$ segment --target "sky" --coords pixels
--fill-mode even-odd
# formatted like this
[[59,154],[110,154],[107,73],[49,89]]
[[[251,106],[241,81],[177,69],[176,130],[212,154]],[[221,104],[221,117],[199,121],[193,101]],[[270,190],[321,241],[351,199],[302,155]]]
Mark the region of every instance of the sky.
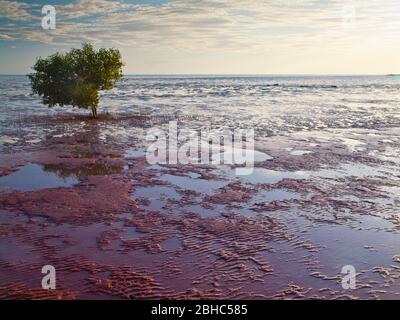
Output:
[[[377,74],[400,73],[400,0],[394,0],[214,0],[32,0],[16,1],[0,0],[0,74],[29,73],[37,57],[43,57],[58,51],[66,51],[73,47],[78,47],[84,42],[91,42],[97,47],[112,47],[120,49],[125,63],[124,73],[129,74]],[[53,5],[56,11],[56,28],[51,30],[42,29],[43,5]]]

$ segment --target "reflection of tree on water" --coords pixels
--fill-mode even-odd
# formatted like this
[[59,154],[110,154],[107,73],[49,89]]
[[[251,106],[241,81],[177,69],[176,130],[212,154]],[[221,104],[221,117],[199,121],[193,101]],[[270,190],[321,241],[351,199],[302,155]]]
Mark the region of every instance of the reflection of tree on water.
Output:
[[[66,137],[64,138],[66,143],[71,142],[74,144],[78,143],[78,148],[75,149],[73,153],[74,157],[83,159],[88,158],[92,159],[97,158],[103,154],[100,149],[104,150],[106,148],[102,148],[102,141],[100,138],[100,129],[98,121],[92,121],[94,122],[85,123],[84,127],[72,136]],[[96,163],[91,163],[76,167],[66,164],[48,164],[43,166],[43,169],[48,172],[56,173],[59,177],[66,178],[72,176],[79,178],[96,175],[104,175],[120,173],[124,170],[123,166],[111,165],[100,158]]]
[[71,168],[64,164],[48,164],[43,166],[43,169],[48,172],[56,173],[59,177],[66,178],[73,176],[79,178],[96,175],[104,175],[120,173],[125,169],[121,166],[111,166],[105,163],[95,163],[87,165],[80,167]]

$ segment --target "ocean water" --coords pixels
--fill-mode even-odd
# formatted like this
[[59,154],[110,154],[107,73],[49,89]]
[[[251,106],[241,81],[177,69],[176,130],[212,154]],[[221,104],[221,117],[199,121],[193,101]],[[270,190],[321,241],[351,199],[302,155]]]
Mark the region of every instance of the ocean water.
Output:
[[[100,112],[109,112],[114,114],[135,113],[143,113],[156,116],[167,116],[186,119],[196,126],[211,125],[217,127],[234,127],[253,128],[267,135],[273,135],[286,132],[330,128],[371,128],[396,127],[400,125],[400,78],[387,76],[128,76],[113,89],[101,93]],[[0,76],[0,120],[2,131],[20,119],[36,115],[52,115],[56,117],[61,111],[59,107],[49,108],[42,105],[39,97],[32,95],[28,78],[24,76]],[[88,114],[89,111],[63,107],[62,113]]]

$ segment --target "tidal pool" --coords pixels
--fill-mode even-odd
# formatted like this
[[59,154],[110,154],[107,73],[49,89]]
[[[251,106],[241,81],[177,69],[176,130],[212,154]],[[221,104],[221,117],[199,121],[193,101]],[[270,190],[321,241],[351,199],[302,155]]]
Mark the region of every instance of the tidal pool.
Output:
[[146,151],[141,149],[129,149],[125,151],[124,156],[126,158],[134,158],[145,157],[146,155]]
[[177,201],[181,199],[181,197],[177,191],[174,188],[166,186],[152,186],[148,187],[142,187],[137,189],[132,195],[136,198],[147,198],[150,202],[148,205],[144,206],[146,209],[153,210],[159,210],[163,208],[166,204],[168,199],[177,200]]
[[222,154],[219,149],[214,150],[212,157],[212,162],[219,162],[222,164],[242,164],[249,160],[256,162],[262,162],[273,159],[273,157],[265,153],[255,150],[251,150],[236,148],[230,148],[232,149],[227,148]]
[[184,176],[180,176],[165,174],[160,177],[160,179],[166,181],[170,183],[178,186],[181,188],[209,194],[213,193],[217,189],[224,187],[229,181],[217,180],[210,180],[195,178]]
[[79,182],[77,178],[73,177],[62,177],[55,173],[46,171],[43,166],[36,164],[29,164],[22,167],[17,171],[10,174],[11,175],[4,176],[0,178],[0,189],[4,189],[16,191],[34,191],[42,189],[52,188],[67,187],[71,187]]
[[259,192],[253,197],[252,202],[255,203],[265,202],[280,201],[295,199],[299,199],[300,197],[299,193],[291,192],[279,189],[275,189],[277,190],[263,190]]
[[307,150],[294,150],[290,152],[290,155],[300,156],[308,154],[312,154],[314,152]]

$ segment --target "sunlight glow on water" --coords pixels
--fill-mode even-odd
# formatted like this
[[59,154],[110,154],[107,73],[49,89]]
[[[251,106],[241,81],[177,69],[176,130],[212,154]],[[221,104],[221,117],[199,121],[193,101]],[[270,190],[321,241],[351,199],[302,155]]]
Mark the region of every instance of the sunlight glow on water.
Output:
[[[258,132],[262,131],[270,135],[291,131],[332,128],[375,128],[400,125],[399,93],[400,89],[400,82],[392,77],[377,76],[331,77],[251,76],[247,77],[185,76],[129,76],[112,90],[101,93],[99,112],[123,113],[130,112],[144,112],[151,115],[170,115],[174,117],[191,117],[191,127],[196,129],[211,125],[215,128],[234,128],[238,127],[253,128]],[[7,137],[7,128],[18,125],[18,118],[31,115],[59,114],[60,108],[56,107],[50,109],[42,105],[39,97],[32,96],[28,79],[23,76],[0,76],[0,114],[1,132]],[[89,114],[86,110],[67,108],[62,109],[64,113],[79,114]],[[102,132],[109,129],[101,127]],[[116,127],[112,132],[116,135]]]

